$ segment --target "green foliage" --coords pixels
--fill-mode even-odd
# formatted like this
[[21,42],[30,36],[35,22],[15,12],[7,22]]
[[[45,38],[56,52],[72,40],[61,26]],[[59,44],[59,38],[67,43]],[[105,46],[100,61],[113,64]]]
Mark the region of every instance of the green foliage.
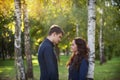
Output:
[[[120,16],[119,14],[120,10],[119,12],[118,7],[114,6],[112,1],[113,1],[115,0],[110,1],[112,0],[103,1],[101,0],[97,0],[96,13],[96,57],[99,58],[99,42],[98,44],[99,40],[99,30],[101,25],[100,20],[102,17],[103,19],[103,39],[105,51],[104,52],[107,58],[110,59],[115,56],[118,55],[116,56],[120,56],[118,53],[120,51],[119,49],[119,45],[118,45],[120,42],[120,36],[119,34],[120,30],[118,26],[120,22],[120,18],[117,16]],[[103,13],[100,13],[101,8],[103,11]]]
[[[87,41],[87,13],[87,1],[75,0],[38,0],[34,1],[32,0],[28,0],[27,3],[28,4],[30,32],[31,42],[31,46],[32,54],[36,54],[38,50],[39,45],[47,35],[49,27],[53,24],[57,24],[63,28],[65,32],[65,34],[63,37],[62,41],[59,46],[61,50],[61,51],[67,48],[71,49],[70,48],[70,43],[74,37],[76,37],[77,32],[76,28],[78,24],[78,36],[85,38]],[[120,6],[119,8],[120,3],[119,0],[104,0],[106,1],[101,0],[97,0],[96,11],[96,36],[95,34],[96,40],[96,57],[99,58],[99,36],[100,20],[101,18],[100,9],[103,9],[103,18],[104,22],[103,29],[103,35],[105,50],[105,55],[112,58],[112,56],[120,56],[119,52],[120,52],[119,46],[120,42],[120,26],[119,28],[120,22],[120,17],[119,19],[120,13]],[[9,37],[13,38],[14,36],[14,12],[14,7],[13,0],[5,0],[7,1],[1,0],[0,3],[1,3],[0,8],[0,35],[0,43],[2,43],[3,36],[6,42],[4,43],[12,45],[12,49],[9,50],[13,50],[14,46],[13,42],[15,41],[12,38],[10,44],[7,37],[5,37],[6,33]],[[24,41],[24,38],[22,38],[22,41]],[[0,47],[1,48],[2,48],[2,44]],[[11,26],[12,24],[12,28]]]
[[[14,15],[12,7],[12,1],[6,1],[8,2],[2,1],[0,1],[1,5],[0,6],[0,56],[1,54],[0,58],[1,56],[4,60],[6,56],[12,57],[13,56],[14,48],[14,36],[12,30],[10,29],[11,25],[9,24],[13,23],[13,19],[14,19],[13,15]],[[11,4],[8,4],[9,3]]]
[[[35,18],[30,17],[30,25],[32,26],[31,29],[31,36],[33,39],[32,38],[33,43],[33,47],[35,45],[37,41],[39,41],[38,44],[41,43],[41,42],[46,36],[47,33],[46,33],[51,25],[53,24],[57,24],[61,26],[64,29],[65,33],[63,40],[60,44],[60,49],[64,48],[63,47],[63,46],[67,46],[69,49],[70,42],[67,41],[71,41],[76,35],[76,26],[79,25],[79,33],[81,37],[85,37],[86,39],[87,29],[87,10],[86,5],[83,4],[84,2],[85,4],[87,3],[83,1],[79,1],[81,2],[76,4],[78,5],[76,6],[73,6],[77,3],[75,2],[69,1],[70,2],[66,1],[62,1],[58,2],[57,1],[53,2],[50,0],[51,1],[43,2],[41,0],[40,12],[38,8],[36,9],[38,14],[40,13],[40,15],[39,15]],[[38,45],[35,46],[37,52],[37,49]],[[48,4],[42,5],[42,4],[46,3]],[[79,4],[79,7],[76,7],[78,6]]]

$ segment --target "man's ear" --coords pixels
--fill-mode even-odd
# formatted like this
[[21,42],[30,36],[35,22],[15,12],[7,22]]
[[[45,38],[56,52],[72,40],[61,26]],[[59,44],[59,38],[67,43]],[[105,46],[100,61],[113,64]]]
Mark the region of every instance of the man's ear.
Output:
[[57,35],[56,34],[56,32],[53,32],[53,36]]

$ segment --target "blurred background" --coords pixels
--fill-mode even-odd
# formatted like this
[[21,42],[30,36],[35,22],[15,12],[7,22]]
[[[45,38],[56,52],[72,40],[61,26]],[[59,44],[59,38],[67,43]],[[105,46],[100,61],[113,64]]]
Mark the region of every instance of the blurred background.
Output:
[[[30,50],[32,58],[31,58],[33,65],[33,72],[35,80],[39,80],[40,73],[39,70],[39,66],[37,60],[37,53],[39,45],[44,39],[46,36],[49,28],[52,24],[56,24],[62,27],[65,32],[65,34],[60,44],[58,45],[60,53],[59,72],[60,70],[60,80],[67,80],[67,76],[68,74],[67,69],[65,65],[68,60],[70,55],[71,55],[70,48],[71,41],[76,37],[81,37],[85,39],[87,42],[87,36],[88,36],[87,32],[88,28],[88,1],[86,0],[21,0],[21,5],[27,5],[25,6],[27,7],[21,6],[21,28],[20,26],[21,33],[20,38],[21,36],[21,55],[26,69],[26,64],[28,63],[24,60],[26,60],[25,47],[25,36],[24,38],[25,32],[24,22],[22,19],[24,19],[24,13],[25,9],[27,12],[29,27],[29,33],[30,41]],[[96,6],[95,10],[96,18],[95,39],[95,79],[93,80],[120,80],[120,27],[120,1],[118,0],[96,0]],[[15,67],[15,47],[14,49],[15,38],[14,40],[16,30],[15,27],[15,1],[13,0],[0,0],[0,80],[15,80],[16,78],[16,73],[14,69]]]

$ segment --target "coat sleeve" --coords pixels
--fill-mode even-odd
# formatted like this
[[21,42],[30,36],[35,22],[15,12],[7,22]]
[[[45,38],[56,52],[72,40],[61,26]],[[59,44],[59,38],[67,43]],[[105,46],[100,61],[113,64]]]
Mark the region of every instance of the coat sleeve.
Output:
[[48,46],[45,48],[44,57],[47,68],[48,75],[50,79],[51,80],[58,80],[58,76],[57,67],[56,58],[54,54],[53,49],[50,47]]
[[88,65],[86,60],[84,59],[83,59],[80,66],[79,73],[79,80],[86,80],[86,78],[88,70]]

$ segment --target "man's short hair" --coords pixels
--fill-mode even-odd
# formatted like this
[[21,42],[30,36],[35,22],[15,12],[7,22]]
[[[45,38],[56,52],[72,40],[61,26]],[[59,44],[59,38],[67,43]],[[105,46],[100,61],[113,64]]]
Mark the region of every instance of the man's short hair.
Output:
[[49,35],[50,35],[55,32],[57,34],[63,33],[62,34],[63,36],[64,32],[58,25],[52,25],[49,30],[48,36]]

